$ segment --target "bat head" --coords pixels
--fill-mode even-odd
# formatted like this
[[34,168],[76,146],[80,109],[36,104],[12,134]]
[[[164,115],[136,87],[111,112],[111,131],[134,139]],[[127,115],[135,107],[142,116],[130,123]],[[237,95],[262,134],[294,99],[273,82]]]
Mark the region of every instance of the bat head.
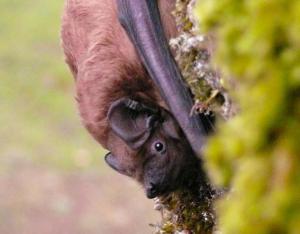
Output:
[[122,164],[122,156],[109,153],[105,158],[106,162],[115,170],[125,175],[135,178],[142,183],[148,198],[153,198],[175,190],[182,186],[186,185],[193,181],[195,176],[200,169],[200,161],[194,154],[173,116],[166,110],[162,108],[143,104],[143,103],[126,98],[123,98],[114,102],[111,106],[108,115],[108,120],[113,132],[127,144],[131,148],[134,155],[129,156],[133,162],[134,168],[129,170],[128,164]]

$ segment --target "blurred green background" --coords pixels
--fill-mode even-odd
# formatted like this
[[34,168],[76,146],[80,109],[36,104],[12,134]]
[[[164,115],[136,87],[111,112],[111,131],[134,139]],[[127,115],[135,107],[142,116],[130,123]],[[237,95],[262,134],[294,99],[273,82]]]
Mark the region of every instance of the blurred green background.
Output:
[[152,203],[146,199],[141,188],[129,179],[119,175],[107,167],[103,162],[104,150],[89,136],[80,123],[75,104],[73,79],[65,64],[60,45],[59,33],[60,20],[64,4],[63,0],[44,1],[40,0],[0,0],[0,157],[0,234],[41,234],[64,233],[68,234],[117,233],[151,233],[147,223],[156,222],[155,213],[152,209]]
[[218,41],[214,55],[214,63],[220,68],[224,82],[229,89],[231,96],[239,107],[239,114],[227,122],[219,124],[216,136],[210,141],[206,150],[206,168],[211,177],[212,181],[221,186],[230,186],[231,191],[225,199],[221,199],[216,205],[220,234],[300,234],[300,101],[300,0],[254,0],[248,1],[226,0],[199,0],[197,10],[199,21],[203,31],[212,33]]

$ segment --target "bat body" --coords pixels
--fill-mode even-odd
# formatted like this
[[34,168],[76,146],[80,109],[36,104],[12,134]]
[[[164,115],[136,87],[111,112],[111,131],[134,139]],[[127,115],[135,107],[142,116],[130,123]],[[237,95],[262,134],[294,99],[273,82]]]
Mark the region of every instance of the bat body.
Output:
[[[165,76],[174,76],[165,67],[172,66],[171,71],[175,70],[175,76],[179,76],[175,66],[170,58],[159,60],[164,55],[166,47],[162,49],[163,53],[157,56],[158,47],[144,43],[144,30],[149,38],[148,30],[154,29],[154,35],[164,35],[167,39],[177,35],[176,25],[171,13],[175,4],[175,0],[140,0],[136,2],[132,1],[112,0],[67,0],[62,25],[62,44],[66,57],[66,61],[75,79],[76,87],[76,98],[83,124],[95,139],[105,148],[111,152],[105,158],[106,162],[113,168],[121,173],[134,178],[143,185],[149,198],[165,194],[182,186],[191,185],[194,180],[200,176],[200,159],[195,155],[199,153],[200,147],[191,147],[190,142],[202,141],[202,129],[199,134],[193,130],[200,126],[197,121],[193,120],[196,125],[188,126],[189,113],[182,117],[182,113],[175,115],[173,110],[178,111],[182,108],[191,108],[190,98],[187,105],[180,102],[174,105],[173,100],[182,100],[175,99],[177,86],[173,90],[164,92],[165,88],[173,87],[173,82],[162,80],[159,76],[167,72]],[[155,9],[159,10],[155,15],[159,14],[163,27],[158,27],[158,32],[152,23],[153,19],[146,18],[143,24],[140,14],[151,15]],[[182,122],[193,133],[188,135],[183,131]],[[140,5],[140,12],[135,12],[140,2],[147,5]],[[162,67],[162,72],[156,69]],[[187,88],[183,87],[178,93]],[[137,23],[141,19],[141,24]]]

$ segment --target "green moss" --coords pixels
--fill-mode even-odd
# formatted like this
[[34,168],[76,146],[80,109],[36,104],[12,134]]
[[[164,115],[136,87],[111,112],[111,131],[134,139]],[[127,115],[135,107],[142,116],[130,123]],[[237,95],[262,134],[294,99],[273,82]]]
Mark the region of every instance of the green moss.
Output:
[[156,234],[190,233],[199,234],[212,234],[215,223],[215,215],[213,207],[213,201],[221,195],[221,193],[217,191],[210,188],[210,186],[198,184],[188,189],[182,189],[178,191],[172,193],[165,197],[155,198],[155,209],[161,212],[162,218],[161,223],[154,225]]
[[246,233],[298,233],[300,225],[300,158],[300,148],[299,144],[300,132],[300,2],[295,0],[288,1],[278,0],[261,0],[245,1],[223,0],[202,0],[198,2],[197,12],[202,33],[209,32],[216,36],[218,46],[215,55],[215,64],[220,68],[226,87],[230,87],[228,78],[236,84],[229,91],[240,109],[240,113],[235,117],[224,123],[219,124],[216,136],[211,139],[206,151],[207,169],[216,184],[223,186],[231,185],[232,191],[228,197],[217,204],[217,212],[219,216],[219,228],[223,234]]

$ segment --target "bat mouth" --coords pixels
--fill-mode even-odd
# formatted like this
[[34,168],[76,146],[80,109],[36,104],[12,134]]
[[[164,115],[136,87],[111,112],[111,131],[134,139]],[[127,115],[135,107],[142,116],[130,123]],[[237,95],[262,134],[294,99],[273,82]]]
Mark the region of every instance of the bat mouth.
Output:
[[119,15],[119,20],[134,45],[137,52],[151,78],[159,89],[161,95],[183,131],[195,154],[200,157],[202,154],[202,149],[210,127],[209,121],[205,115],[190,115],[193,105],[193,100],[190,92],[183,80],[179,69],[170,51],[160,18],[160,14],[157,0],[117,0]]
[[146,188],[146,195],[148,199],[152,199],[158,196],[160,193],[159,191],[155,189],[150,187],[151,188]]
[[155,184],[150,183],[150,185],[146,186],[145,191],[146,195],[148,199],[152,199],[156,197],[163,196],[166,194],[173,191],[171,191],[170,192],[168,188],[162,188],[158,186],[153,185]]

